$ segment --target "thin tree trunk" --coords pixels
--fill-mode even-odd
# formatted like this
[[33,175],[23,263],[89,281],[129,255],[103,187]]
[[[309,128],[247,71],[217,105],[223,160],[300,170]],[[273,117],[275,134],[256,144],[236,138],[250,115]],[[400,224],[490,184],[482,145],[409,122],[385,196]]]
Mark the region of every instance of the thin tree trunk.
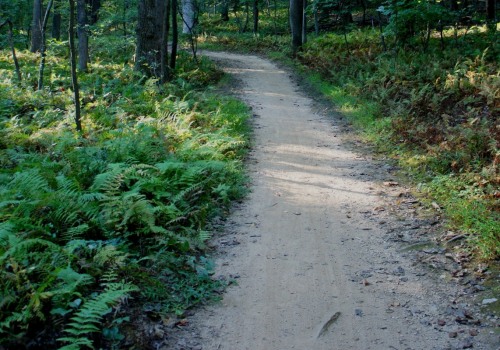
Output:
[[278,18],[277,11],[277,0],[274,0],[274,20],[273,18],[274,26],[274,33],[276,37],[278,35],[277,26],[277,16]]
[[259,15],[258,0],[253,0],[253,33],[256,35],[258,33]]
[[41,30],[41,39],[40,56],[41,56],[39,69],[38,90],[39,90],[43,89],[43,75],[45,66],[46,56],[46,40],[45,35],[48,19],[53,2],[53,0],[50,0],[47,6],[42,25]]
[[486,17],[488,22],[492,23],[493,21],[493,24],[495,20],[496,8],[495,10],[496,1],[494,0],[487,0],[486,9]]
[[41,37],[42,15],[42,0],[33,0],[33,19],[31,29],[31,43],[30,52],[36,52],[40,51],[41,45]]
[[430,41],[431,31],[431,27],[430,22],[427,23],[426,32],[426,36],[424,40],[424,48],[423,46],[424,52],[427,52]]
[[306,13],[307,7],[307,0],[303,0],[303,4],[302,23],[302,36],[301,34],[302,40],[302,44],[305,44],[307,41],[307,17]]
[[315,35],[318,36],[319,34],[319,15],[318,11],[317,0],[315,0],[313,4],[313,13],[314,21]]
[[366,21],[366,15],[367,7],[365,1],[366,0],[359,0],[359,2],[361,6],[363,11],[362,20],[362,24],[364,25]]
[[9,45],[10,45],[14,63],[16,73],[18,81],[21,82],[22,78],[19,65],[16,54],[14,45],[13,36],[13,25],[11,21],[10,20],[6,20],[3,24],[0,25],[0,29],[5,25],[7,24],[9,29]]
[[387,47],[385,41],[385,39],[382,26],[382,17],[379,11],[378,13],[379,20],[379,24],[380,34],[381,42],[384,52],[387,51]]
[[75,118],[76,128],[78,132],[82,132],[81,117],[81,110],[79,92],[78,78],[76,68],[76,52],[74,36],[75,16],[75,5],[74,0],[69,0],[69,6],[70,8],[68,34],[69,39],[70,55],[70,60],[72,83],[72,87],[74,92],[75,110]]
[[182,11],[182,16],[183,28],[182,30],[183,34],[191,34],[195,25],[195,6],[193,0],[183,0],[181,1]]
[[178,43],[178,35],[177,12],[177,4],[178,6],[177,0],[171,0],[171,5],[172,27],[172,46],[170,60],[170,70],[173,71],[175,70],[176,64],[177,49]]
[[161,83],[166,83],[170,78],[168,62],[168,45],[170,22],[170,0],[164,0],[166,1],[164,17],[162,23],[162,31],[161,54]]
[[246,32],[248,28],[249,16],[249,1],[251,0],[246,0],[245,3],[245,12],[246,16],[245,21],[242,32]]
[[88,41],[87,21],[86,0],[77,0],[77,25],[78,47],[78,66],[79,70],[83,71],[87,71],[88,67],[89,58]]
[[93,25],[93,24],[97,23],[99,10],[101,6],[101,0],[86,0],[86,5],[90,8],[89,19],[90,17],[89,24]]
[[52,27],[51,36],[53,39],[60,40],[61,28],[61,14],[59,9],[60,5],[59,6],[57,0],[55,4],[54,2],[54,8],[52,20]]
[[440,38],[441,50],[444,51],[445,47],[445,45],[443,33],[443,25],[441,20],[439,20],[438,25],[439,30],[440,34]]
[[123,31],[125,38],[127,35],[127,14],[128,4],[128,0],[123,0],[123,4],[122,21]]
[[221,19],[226,22],[229,21],[229,0],[223,0],[222,4],[221,13]]

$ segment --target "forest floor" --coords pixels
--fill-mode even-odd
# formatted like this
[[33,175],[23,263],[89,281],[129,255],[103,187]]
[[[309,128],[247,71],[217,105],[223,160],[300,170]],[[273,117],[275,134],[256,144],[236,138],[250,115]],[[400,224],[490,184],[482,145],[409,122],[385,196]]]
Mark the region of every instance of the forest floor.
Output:
[[206,306],[176,323],[157,344],[158,349],[254,350],[317,349],[498,349],[500,319],[491,307],[499,303],[483,284],[481,265],[473,271],[467,269],[459,258],[435,244],[436,237],[445,234],[439,210],[421,205],[401,179],[397,177],[395,168],[382,159],[378,159],[355,136],[343,117],[310,98],[287,71],[264,59],[254,56],[223,53],[202,53],[215,60],[233,77],[232,92],[252,107],[253,140],[247,163],[251,180],[249,196],[235,207],[212,242],[217,265],[217,275],[236,281],[226,291],[221,302]]

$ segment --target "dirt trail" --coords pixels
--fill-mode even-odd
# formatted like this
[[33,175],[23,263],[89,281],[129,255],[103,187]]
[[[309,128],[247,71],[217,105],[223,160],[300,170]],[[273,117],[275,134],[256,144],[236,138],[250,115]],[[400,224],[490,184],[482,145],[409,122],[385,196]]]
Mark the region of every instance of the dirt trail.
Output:
[[[238,95],[252,107],[254,114],[254,144],[248,165],[252,179],[251,194],[229,219],[224,234],[214,243],[219,246],[218,273],[235,278],[238,285],[229,287],[221,303],[207,307],[191,319],[192,328],[188,336],[197,338],[197,344],[184,340],[177,344],[177,348],[242,350],[321,349],[454,349],[473,344],[474,349],[492,349],[485,339],[492,336],[489,331],[480,329],[478,336],[472,337],[469,331],[477,326],[456,325],[444,310],[451,297],[438,289],[432,280],[405,258],[385,238],[382,217],[372,215],[383,203],[380,198],[381,190],[388,191],[380,182],[392,180],[387,168],[354,153],[343,144],[342,127],[336,120],[315,113],[311,100],[302,93],[286,71],[259,57],[222,53],[205,53],[226,67],[226,71],[242,83]],[[447,320],[445,325],[435,324],[441,318]],[[450,338],[449,333],[457,330],[457,338]]]

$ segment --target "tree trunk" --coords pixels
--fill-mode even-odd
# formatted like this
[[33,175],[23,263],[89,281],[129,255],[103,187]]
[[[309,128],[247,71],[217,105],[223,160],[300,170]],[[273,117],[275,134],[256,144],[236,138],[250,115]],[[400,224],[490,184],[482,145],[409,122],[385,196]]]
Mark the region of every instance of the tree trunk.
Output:
[[251,0],[246,0],[245,3],[245,21],[242,30],[243,34],[244,33],[246,32],[248,28],[249,16],[249,1]]
[[195,25],[195,14],[196,10],[195,7],[194,0],[183,0],[181,1],[182,9],[182,14],[183,28],[182,30],[183,34],[191,34]]
[[302,46],[302,35],[303,13],[303,0],[290,0],[290,5],[289,9],[290,13],[290,25],[292,37],[292,47],[293,55],[295,56],[297,52]]
[[3,24],[0,25],[0,29],[5,25],[7,24],[9,28],[9,45],[10,45],[14,63],[15,67],[15,69],[18,81],[20,82],[22,81],[22,77],[20,71],[20,69],[15,50],[13,36],[13,25],[11,21],[10,20],[6,20]]
[[69,0],[70,11],[69,18],[68,35],[69,39],[70,53],[71,77],[72,77],[72,86],[74,94],[75,110],[75,118],[76,128],[78,132],[82,132],[81,117],[81,112],[78,80],[76,68],[76,51],[74,39],[75,13],[75,7],[74,0]]
[[140,0],[138,3],[138,14],[137,37],[136,56],[135,69],[140,71],[149,76],[159,77],[161,74],[161,50],[162,30],[157,30],[162,27],[162,21],[164,13],[165,0]]
[[50,11],[54,0],[50,0],[47,6],[47,8],[44,16],[43,21],[41,28],[41,39],[40,56],[41,56],[39,69],[38,90],[44,89],[43,88],[43,77],[45,65],[46,51],[46,47],[45,42],[46,44],[45,36],[46,28]]
[[366,0],[359,0],[359,2],[362,8],[363,13],[362,16],[362,24],[364,25],[366,22],[366,15],[367,7],[365,1]]
[[125,38],[128,34],[127,25],[127,16],[128,4],[128,0],[123,0],[122,19],[122,25]]
[[97,23],[98,19],[98,13],[101,6],[101,0],[85,0],[85,2],[88,8],[90,8],[89,17],[89,24],[93,25],[93,24]]
[[314,25],[316,37],[317,35],[318,37],[320,28],[319,23],[319,12],[317,4],[317,0],[315,0],[313,4],[313,9]]
[[166,0],[165,11],[164,17],[162,23],[162,30],[161,53],[161,83],[165,83],[169,80],[170,76],[170,70],[168,64],[168,45],[170,22],[170,0]]
[[172,46],[170,60],[170,70],[173,71],[175,70],[176,64],[177,49],[178,43],[178,34],[177,13],[177,0],[171,0],[171,5],[172,27]]
[[303,4],[302,23],[302,35],[301,33],[302,40],[302,44],[305,44],[307,41],[307,17],[306,13],[307,5],[307,0],[303,0]]
[[224,0],[222,4],[221,13],[221,19],[226,22],[229,21],[229,0]]
[[42,0],[33,0],[33,19],[31,29],[31,43],[30,52],[39,52],[41,47],[41,42],[42,36],[41,32],[42,22]]
[[487,0],[487,20],[491,22],[493,22],[495,19],[495,7],[496,1],[494,0]]
[[77,0],[77,25],[78,47],[78,66],[79,70],[83,71],[87,71],[89,59],[88,40],[87,21],[86,0]]
[[54,9],[53,13],[52,24],[51,36],[53,39],[60,40],[61,30],[61,14],[59,8],[60,6],[57,1],[56,1],[54,5]]
[[253,33],[256,34],[258,33],[259,15],[258,0],[253,0]]

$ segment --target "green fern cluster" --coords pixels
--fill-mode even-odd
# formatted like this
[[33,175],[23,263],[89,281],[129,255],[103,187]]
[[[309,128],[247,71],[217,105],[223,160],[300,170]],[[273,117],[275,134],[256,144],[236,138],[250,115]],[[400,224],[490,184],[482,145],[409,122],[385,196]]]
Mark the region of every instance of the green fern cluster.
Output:
[[[109,65],[82,79],[84,91],[93,91],[94,95],[83,97],[87,102],[84,123],[86,134],[81,137],[73,133],[70,115],[60,112],[71,107],[64,90],[49,93],[50,99],[41,98],[24,86],[1,92],[7,99],[0,102],[0,316],[0,343],[12,348],[28,343],[47,348],[79,349],[91,348],[104,342],[120,342],[119,324],[127,319],[127,308],[146,304],[161,312],[179,312],[195,304],[213,297],[213,291],[221,288],[221,283],[210,278],[214,266],[204,256],[205,242],[211,235],[207,227],[214,215],[223,215],[230,201],[244,193],[241,159],[247,143],[246,110],[242,105],[210,94],[193,90],[195,78],[182,71],[177,83],[162,87],[152,80],[142,82],[130,68],[110,73],[117,66]],[[21,105],[27,101],[34,107],[23,114]],[[20,90],[27,93],[21,99],[15,96]],[[198,74],[207,74],[208,67]]]

